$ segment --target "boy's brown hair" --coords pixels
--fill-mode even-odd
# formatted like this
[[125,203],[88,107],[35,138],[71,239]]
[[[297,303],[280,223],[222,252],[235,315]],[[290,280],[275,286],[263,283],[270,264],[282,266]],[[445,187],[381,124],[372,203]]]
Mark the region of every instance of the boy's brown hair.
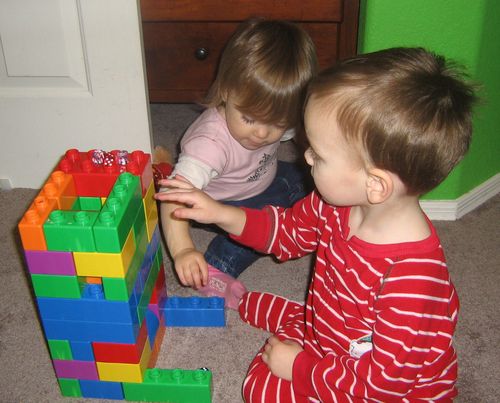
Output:
[[321,73],[309,86],[308,97],[313,96],[334,114],[340,129],[349,141],[360,146],[368,157],[368,163],[397,174],[406,186],[408,193],[418,195],[428,192],[441,183],[467,152],[471,140],[472,128],[472,109],[476,99],[473,86],[466,82],[460,69],[440,56],[420,48],[393,48],[350,58]]
[[301,121],[302,107],[307,84],[317,69],[317,59],[315,47],[309,35],[297,25],[284,21],[250,19],[240,25],[227,44],[221,57],[216,78],[207,95],[206,105],[218,107],[224,104],[231,92],[236,96],[238,110],[257,120],[271,124],[285,124],[288,128],[297,127]]

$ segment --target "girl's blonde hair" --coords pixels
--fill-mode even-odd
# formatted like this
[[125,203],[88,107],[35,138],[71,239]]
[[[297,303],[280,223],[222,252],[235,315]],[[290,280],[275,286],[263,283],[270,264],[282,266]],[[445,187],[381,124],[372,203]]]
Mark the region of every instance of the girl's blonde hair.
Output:
[[230,94],[235,96],[237,108],[243,113],[265,123],[284,125],[288,128],[297,127],[301,121],[302,108],[307,84],[317,69],[317,58],[314,44],[308,34],[297,25],[283,21],[251,19],[240,25],[227,44],[221,57],[216,78],[209,91],[206,100],[206,106],[223,106]]

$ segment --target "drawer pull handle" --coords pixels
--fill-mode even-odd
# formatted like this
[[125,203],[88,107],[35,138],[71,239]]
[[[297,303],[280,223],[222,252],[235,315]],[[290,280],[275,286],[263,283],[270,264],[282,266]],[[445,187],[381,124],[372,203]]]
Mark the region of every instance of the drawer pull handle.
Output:
[[196,59],[202,61],[200,60],[205,60],[208,56],[209,53],[207,48],[202,47],[197,49],[196,48],[195,55]]

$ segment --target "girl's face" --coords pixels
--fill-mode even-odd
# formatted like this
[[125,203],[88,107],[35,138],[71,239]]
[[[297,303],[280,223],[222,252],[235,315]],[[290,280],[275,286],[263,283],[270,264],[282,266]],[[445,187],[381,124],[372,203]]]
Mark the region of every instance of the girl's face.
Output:
[[338,127],[335,114],[326,111],[326,107],[312,97],[309,100],[305,110],[305,127],[310,146],[305,153],[306,162],[311,166],[311,173],[317,189],[326,202],[338,206],[348,206],[359,205],[366,201],[366,189],[365,185],[368,178],[366,170],[363,166],[359,153],[354,146],[348,144],[343,134]]
[[229,131],[234,139],[244,147],[249,150],[255,150],[267,145],[274,143],[280,140],[285,131],[286,126],[282,126],[264,123],[256,120],[254,118],[243,113],[237,108],[235,96],[231,94],[228,98],[225,106],[221,111],[226,120]]

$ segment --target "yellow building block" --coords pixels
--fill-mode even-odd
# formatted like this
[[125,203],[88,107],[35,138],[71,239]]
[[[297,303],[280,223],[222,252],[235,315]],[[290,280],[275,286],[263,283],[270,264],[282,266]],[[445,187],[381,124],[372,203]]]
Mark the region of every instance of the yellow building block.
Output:
[[150,242],[153,236],[153,234],[158,223],[158,213],[156,204],[155,204],[153,209],[150,211],[150,215],[146,217],[146,228],[147,232],[148,242]]
[[154,182],[152,181],[148,188],[148,189],[143,199],[143,203],[145,212],[145,217],[147,218],[150,214],[153,208],[157,211],[157,202],[154,198],[155,191]]
[[96,362],[99,378],[102,381],[124,382],[143,383],[144,374],[147,368],[151,355],[151,350],[149,338],[145,342],[140,362],[136,364],[120,363]]
[[76,270],[78,276],[103,277],[120,278],[124,278],[127,272],[135,252],[136,246],[133,230],[131,230],[128,235],[124,245],[120,253],[86,252],[73,252],[73,256]]

